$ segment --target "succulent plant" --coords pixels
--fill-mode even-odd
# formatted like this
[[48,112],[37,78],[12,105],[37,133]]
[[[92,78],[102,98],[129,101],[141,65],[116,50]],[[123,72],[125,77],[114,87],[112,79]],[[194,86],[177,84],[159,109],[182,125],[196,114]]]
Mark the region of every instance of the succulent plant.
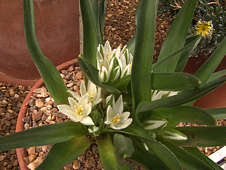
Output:
[[[174,21],[164,42],[157,63],[152,63],[154,44],[155,22],[158,6],[158,0],[140,0],[137,12],[137,31],[135,37],[121,51],[120,47],[112,50],[108,41],[104,46],[103,33],[105,0],[80,0],[83,21],[84,39],[84,50],[79,59],[79,64],[85,76],[85,83],[81,85],[79,94],[67,90],[57,70],[42,53],[36,39],[34,24],[33,0],[23,0],[25,31],[28,48],[35,63],[49,91],[61,112],[69,117],[72,121],[34,128],[0,138],[0,150],[6,150],[16,148],[54,144],[46,158],[37,169],[44,170],[54,170],[59,169],[80,155],[94,142],[98,145],[101,162],[105,170],[129,170],[134,169],[124,160],[127,158],[139,163],[146,169],[171,169],[175,170],[190,169],[209,170],[222,169],[198,150],[196,146],[223,146],[226,142],[226,128],[216,126],[216,120],[225,118],[226,108],[208,109],[203,109],[193,106],[194,101],[223,84],[226,80],[224,71],[213,73],[225,55],[226,49],[226,42],[225,38],[210,57],[199,69],[194,75],[182,72],[190,54],[200,40],[200,35],[187,35],[197,0],[190,0],[185,3]],[[194,127],[178,127],[179,122],[194,123],[198,125]]]

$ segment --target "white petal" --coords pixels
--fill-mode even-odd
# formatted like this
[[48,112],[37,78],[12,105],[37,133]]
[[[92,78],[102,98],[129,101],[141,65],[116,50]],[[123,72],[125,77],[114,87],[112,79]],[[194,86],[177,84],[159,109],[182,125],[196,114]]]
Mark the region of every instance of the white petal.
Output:
[[94,125],[94,123],[92,119],[90,118],[92,117],[86,116],[88,117],[84,117],[80,122],[85,125]]
[[72,121],[76,122],[80,121],[80,119],[77,115],[76,117],[76,112],[75,114],[74,109],[73,111],[69,105],[57,105],[57,107],[59,110],[61,112],[69,117]]
[[117,70],[114,80],[117,80],[119,78],[121,70],[120,72],[120,69],[117,69]]
[[116,102],[114,107],[113,105],[113,111],[115,114],[119,113],[119,114],[123,112],[123,102],[122,95],[120,95],[120,96]]
[[80,90],[81,96],[85,95],[87,92],[85,84],[86,83],[82,81],[80,85]]
[[132,118],[130,118],[128,119],[122,123],[118,124],[120,123],[116,124],[113,124],[113,123],[109,126],[113,129],[119,130],[122,129],[127,128],[132,122]]
[[72,95],[72,97],[79,101],[81,96],[74,92],[70,90],[67,91]]
[[78,102],[73,98],[72,97],[68,97],[68,101],[71,107],[75,107],[73,106],[77,105]]
[[114,116],[113,117],[112,107],[109,105],[107,108],[106,121],[107,122],[111,122],[111,120],[112,120]]
[[127,120],[130,114],[130,112],[123,112],[120,116],[120,120],[124,121]]
[[91,83],[93,82],[89,80],[88,83],[88,89],[87,87],[88,91],[87,89],[88,92],[92,92],[96,93],[96,88],[97,88],[95,84],[93,83]]
[[88,94],[84,94],[86,95],[81,96],[79,103],[84,106],[89,103],[89,98]]
[[106,97],[106,104],[108,104],[112,99],[113,101],[113,95],[110,95]]
[[87,105],[83,105],[84,111],[83,109],[83,114],[87,116],[91,113],[92,108],[92,104],[90,103],[85,104]]

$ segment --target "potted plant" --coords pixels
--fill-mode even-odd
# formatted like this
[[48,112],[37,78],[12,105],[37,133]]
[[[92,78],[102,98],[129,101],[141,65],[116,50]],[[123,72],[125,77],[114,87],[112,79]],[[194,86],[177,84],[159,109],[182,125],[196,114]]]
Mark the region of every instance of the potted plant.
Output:
[[[35,0],[34,3],[36,23],[38,43],[40,43],[40,47],[48,58],[56,65],[63,63],[72,59],[79,54],[80,43],[79,34],[79,1],[69,0],[66,1],[62,0]],[[22,6],[22,1],[2,1],[0,5],[0,16],[1,20],[0,27],[1,36],[0,41],[0,49],[1,53],[0,62],[0,80],[9,83],[28,85],[32,85],[40,76],[32,61],[26,46],[26,41],[24,38],[24,28]]]
[[[171,169],[175,170],[188,169],[222,169],[198,150],[196,146],[207,146],[224,145],[226,128],[216,126],[216,119],[225,117],[226,108],[206,110],[192,106],[195,100],[211,91],[224,83],[226,78],[222,76],[222,72],[216,75],[212,73],[225,55],[226,40],[224,39],[212,55],[198,70],[194,75],[182,72],[190,53],[200,39],[200,35],[196,35],[186,38],[188,28],[191,22],[196,4],[196,0],[190,0],[186,2],[173,23],[161,50],[157,63],[152,64],[154,41],[155,19],[159,0],[141,0],[137,12],[137,32],[133,42],[132,40],[127,48],[112,50],[107,42],[103,43],[104,1],[92,0],[80,0],[83,21],[84,39],[84,52],[79,58],[79,64],[86,77],[86,83],[81,85],[79,94],[72,91],[68,91],[56,68],[45,58],[40,49],[35,36],[33,8],[33,0],[23,0],[26,40],[31,56],[59,110],[73,121],[34,128],[7,136],[0,137],[0,150],[6,150],[16,148],[54,144],[46,158],[37,169],[48,170],[61,168],[84,152],[93,142],[97,143],[102,165],[106,170],[133,169],[123,159],[128,158],[142,164],[147,169]],[[195,127],[178,127],[179,122],[188,122],[200,125]],[[135,44],[134,51],[131,44]]]

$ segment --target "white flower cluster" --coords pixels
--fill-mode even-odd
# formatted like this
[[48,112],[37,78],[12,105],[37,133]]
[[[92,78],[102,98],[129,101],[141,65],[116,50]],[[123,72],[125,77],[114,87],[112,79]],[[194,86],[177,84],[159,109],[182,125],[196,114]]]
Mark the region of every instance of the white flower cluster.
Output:
[[112,49],[110,45],[109,41],[106,41],[105,45],[99,45],[97,51],[97,68],[99,72],[99,77],[100,81],[105,82],[113,82],[117,80],[121,79],[126,76],[131,74],[132,63],[133,57],[131,53],[130,54],[128,50],[125,45],[124,47],[121,51],[120,45],[117,49]]
[[[99,129],[100,128],[96,127],[91,117],[89,116],[91,112],[93,107],[98,104],[102,101],[101,96],[101,89],[99,88],[94,84],[90,81],[88,81],[88,84],[87,89],[84,82],[81,83],[80,90],[80,95],[74,92],[70,91],[71,95],[73,96],[68,98],[69,105],[63,104],[64,105],[59,105],[57,106],[59,110],[59,111],[68,116],[71,120],[75,122],[79,122],[85,125],[92,126],[94,126],[88,129],[90,133],[96,133]],[[116,102],[113,98],[112,105],[108,105],[106,113],[106,117],[105,124],[110,126],[113,129],[123,129],[127,127],[132,123],[132,119],[130,117],[129,119],[130,112],[123,112],[123,100],[121,95],[118,100]]]
[[69,91],[73,97],[68,97],[68,99],[69,105],[63,104],[64,105],[59,105],[57,106],[59,110],[59,111],[68,116],[71,120],[75,122],[79,122],[85,125],[94,125],[94,123],[90,116],[88,115],[91,113],[92,107],[96,105],[101,102],[101,89],[99,88],[94,84],[90,81],[89,80],[87,90],[84,82],[81,82],[80,91],[81,96],[76,93],[71,91]]

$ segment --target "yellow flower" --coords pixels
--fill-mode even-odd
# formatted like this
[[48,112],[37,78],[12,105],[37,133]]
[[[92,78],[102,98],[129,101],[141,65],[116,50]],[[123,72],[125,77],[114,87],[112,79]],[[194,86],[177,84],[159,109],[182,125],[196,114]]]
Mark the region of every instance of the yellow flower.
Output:
[[201,36],[205,37],[210,36],[212,35],[213,29],[212,21],[207,21],[209,22],[203,21],[198,21],[197,25],[196,26],[196,33],[197,35],[201,34]]

